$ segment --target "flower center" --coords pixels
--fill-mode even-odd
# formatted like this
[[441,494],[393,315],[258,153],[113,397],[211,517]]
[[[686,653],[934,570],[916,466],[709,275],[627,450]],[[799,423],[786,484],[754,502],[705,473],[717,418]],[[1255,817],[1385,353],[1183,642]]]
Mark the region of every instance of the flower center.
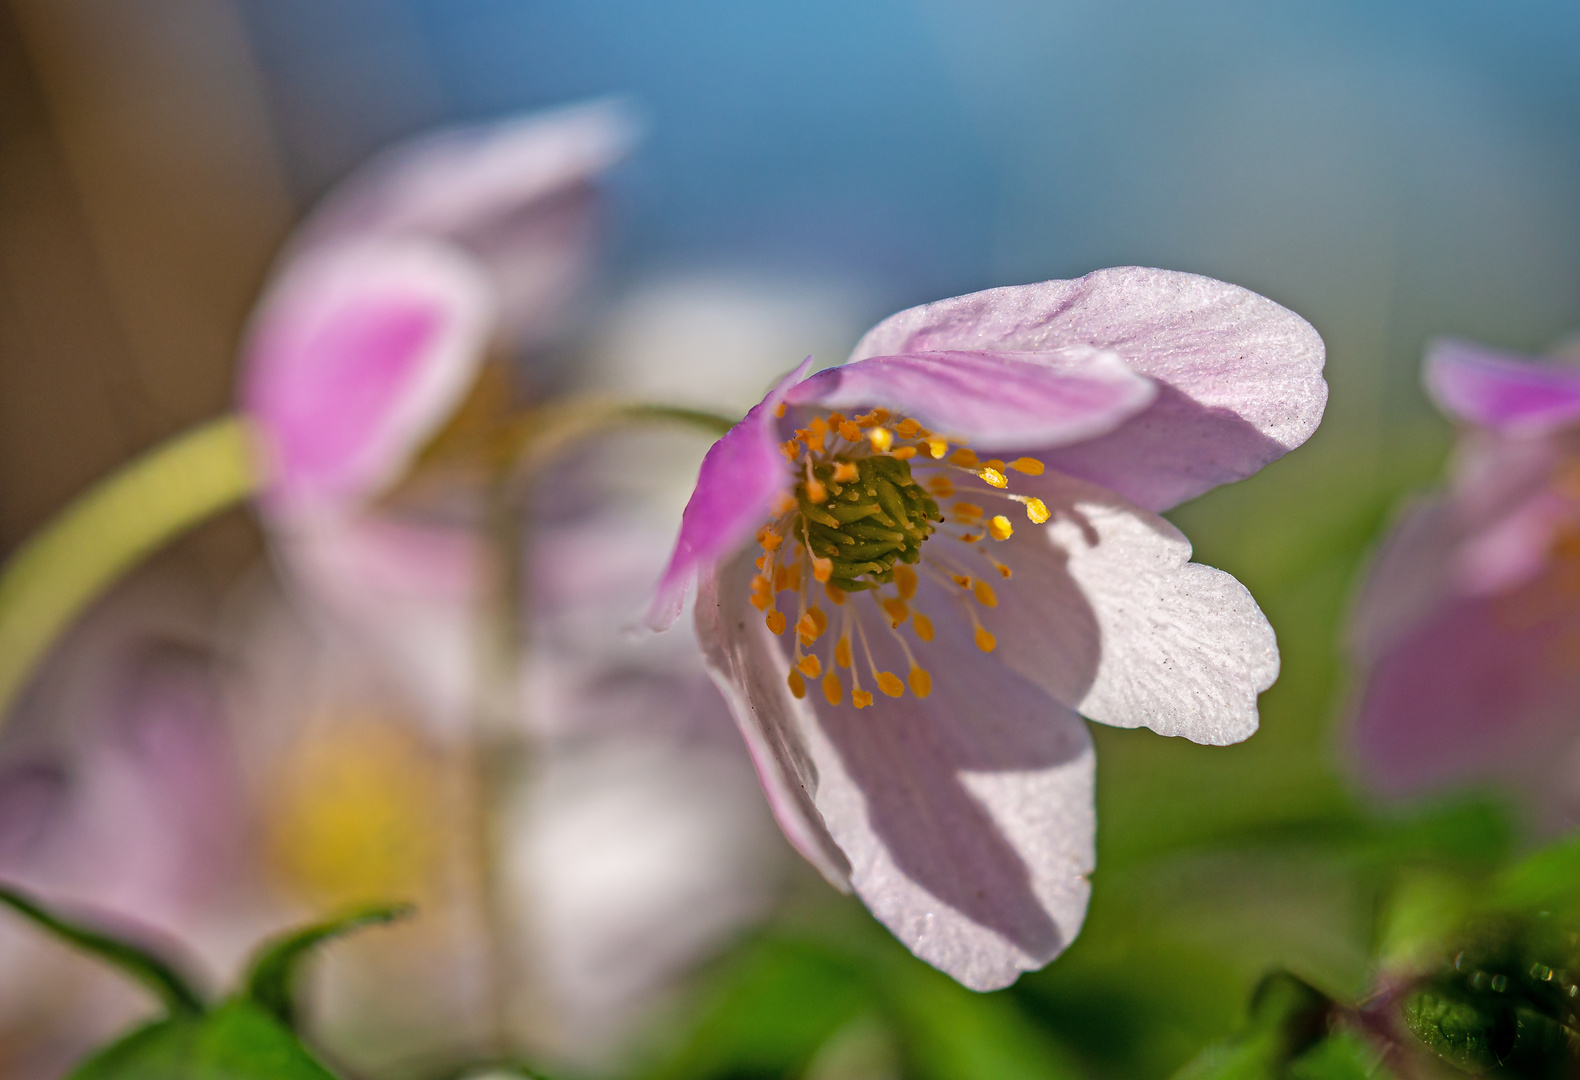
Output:
[[[891,413],[877,409],[850,419],[836,412],[816,417],[781,447],[798,478],[792,494],[787,492],[757,536],[763,550],[750,596],[772,633],[782,636],[791,624],[779,606],[780,593],[794,592],[796,611],[788,685],[796,697],[805,697],[808,679],[819,679],[829,705],[841,705],[845,693],[844,668],[851,682],[850,703],[859,710],[873,703],[873,693],[862,688],[863,668],[885,696],[930,695],[932,674],[918,662],[902,626],[923,646],[935,640],[931,618],[914,601],[923,576],[944,588],[972,626],[975,647],[992,653],[998,641],[982,620],[999,603],[989,577],[1008,580],[1012,569],[991,554],[984,540],[1009,541],[1015,530],[1008,516],[989,513],[980,503],[995,499],[1020,503],[1032,523],[1044,523],[1050,515],[1040,498],[1008,493],[1009,471],[1039,476],[1045,467],[1033,458],[980,461],[973,451],[906,418],[890,427]],[[910,667],[906,680],[876,663],[861,608],[879,617]],[[815,594],[818,584],[831,607],[837,628]],[[939,501],[962,495],[944,511]],[[983,561],[992,569],[973,573]]]
[[827,584],[847,593],[873,589],[894,581],[896,561],[915,565],[920,559],[922,545],[944,519],[936,503],[912,477],[909,463],[891,456],[868,456],[855,459],[840,454],[826,462],[808,463],[807,476],[796,488],[797,507],[804,530],[803,538],[815,557],[830,559]]

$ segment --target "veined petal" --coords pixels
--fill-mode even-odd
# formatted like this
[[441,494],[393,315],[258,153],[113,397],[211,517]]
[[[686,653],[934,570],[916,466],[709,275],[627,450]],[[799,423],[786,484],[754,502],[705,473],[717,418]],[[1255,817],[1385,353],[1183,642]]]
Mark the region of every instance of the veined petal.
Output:
[[1422,376],[1427,392],[1437,406],[1451,416],[1470,423],[1507,432],[1536,433],[1550,431],[1580,420],[1580,367],[1557,364],[1488,349],[1463,341],[1445,340],[1434,343],[1427,355]]
[[849,891],[850,864],[830,834],[813,799],[820,783],[817,768],[808,754],[803,733],[808,718],[807,703],[793,698],[786,685],[788,661],[749,603],[749,583],[754,571],[749,554],[743,552],[701,579],[696,606],[697,635],[710,673],[726,700],[742,734],[773,815],[792,846],[841,891]]
[[803,380],[813,360],[809,357],[782,379],[769,395],[709,449],[701,464],[697,484],[683,514],[679,536],[645,622],[654,630],[668,629],[679,616],[687,590],[696,575],[742,543],[769,515],[774,498],[792,483],[776,438],[776,411],[792,387]]
[[1015,589],[1001,589],[993,626],[1002,661],[1093,720],[1118,727],[1141,727],[1211,745],[1231,744],[1249,737],[1258,728],[1257,695],[1275,681],[1279,665],[1274,631],[1244,586],[1221,570],[1190,562],[1190,542],[1169,522],[1095,485],[1050,473],[1039,479],[1038,492],[1054,515],[1046,529],[995,547],[993,553],[1013,569]]
[[859,342],[851,359],[953,350],[1053,352],[1077,344],[1115,352],[1133,369],[1160,384],[1152,404],[1107,435],[1064,447],[1046,456],[1048,465],[1107,487],[1152,510],[1162,510],[1226,482],[1246,477],[1307,439],[1320,421],[1326,399],[1323,341],[1305,320],[1275,303],[1242,288],[1196,275],[1148,268],[1126,267],[1096,271],[1079,279],[993,289],[910,309],[881,322]]
[[[938,612],[936,639],[924,648],[935,679],[928,699],[879,697],[866,709],[826,705],[815,689],[800,701],[787,690],[788,657],[748,604],[752,565],[743,555],[730,562],[698,599],[698,625],[715,674],[750,744],[770,803],[792,843],[828,876],[830,860],[874,915],[918,956],[975,990],[993,990],[1050,961],[1075,938],[1084,917],[1095,854],[1094,758],[1088,732],[1073,712],[974,647],[968,623],[944,616],[953,598],[924,581],[917,603]],[[876,631],[870,643],[880,668],[904,673],[904,660],[893,640]]]
[[[832,836],[851,861],[851,886],[876,917],[918,956],[974,990],[995,990],[1050,962],[1072,942],[1083,923],[1095,860],[1094,755],[1089,733],[1074,712],[975,647],[969,623],[948,613],[954,598],[925,580],[917,595],[918,606],[935,612],[936,638],[916,654],[934,676],[928,698],[878,696],[866,710],[830,706],[810,693],[818,719],[806,740],[820,777],[815,802]],[[870,635],[879,667],[904,673],[905,659],[882,630]]]
[[1004,351],[931,351],[872,357],[819,372],[792,390],[786,399],[793,404],[812,404],[831,409],[855,409],[880,405],[915,418],[930,429],[969,439],[974,447],[990,450],[1029,445],[1044,447],[1066,445],[1109,432],[1153,402],[1157,387],[1114,353],[1083,345],[1073,345],[1046,352]]
[[467,127],[446,129],[394,147],[378,155],[343,181],[305,224],[298,241],[308,245],[345,235],[412,234],[446,237],[503,218],[528,205],[585,183],[621,159],[634,139],[636,125],[628,107],[609,99]]
[[372,496],[403,473],[411,459],[454,409],[476,378],[490,332],[495,301],[488,282],[467,257],[446,246],[413,240],[349,244],[325,248],[290,264],[254,314],[244,352],[241,398],[244,409],[255,423],[270,478],[265,498],[273,512],[290,516],[342,509]]

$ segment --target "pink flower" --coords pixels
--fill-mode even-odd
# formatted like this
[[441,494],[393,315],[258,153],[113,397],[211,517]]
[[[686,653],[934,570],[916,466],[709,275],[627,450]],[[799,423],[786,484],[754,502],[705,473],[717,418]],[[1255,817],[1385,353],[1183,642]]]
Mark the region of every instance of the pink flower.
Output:
[[600,103],[425,136],[379,155],[332,191],[284,248],[268,290],[253,314],[243,351],[240,398],[253,422],[268,478],[259,503],[281,573],[314,614],[370,639],[436,722],[453,727],[468,704],[474,664],[471,642],[482,564],[476,499],[454,499],[424,515],[393,513],[372,504],[402,478],[472,392],[492,352],[534,344],[555,330],[592,257],[595,177],[623,154],[631,135],[629,120],[618,106]]
[[1218,744],[1243,740],[1257,728],[1256,697],[1278,673],[1274,634],[1245,588],[1223,572],[1189,562],[1190,544],[1157,512],[1258,469],[1308,438],[1324,408],[1323,344],[1307,322],[1260,296],[1207,278],[1152,269],[1118,268],[1067,281],[992,290],[900,312],[866,334],[847,365],[809,375],[805,362],[708,452],[649,618],[656,628],[673,623],[690,580],[700,578],[696,625],[712,674],[730,702],[775,815],[790,841],[836,885],[851,888],[914,953],[975,989],[997,988],[1052,959],[1074,938],[1084,916],[1093,861],[1092,745],[1080,717]]
[[588,265],[592,250],[592,180],[624,153],[630,124],[616,106],[596,104],[468,129],[441,132],[390,150],[345,180],[301,227],[280,257],[269,289],[253,315],[244,348],[241,393],[242,407],[255,422],[270,479],[263,505],[273,518],[294,521],[356,507],[397,479],[471,389],[494,342],[531,343],[551,333]]
[[1580,743],[1575,739],[1580,675],[1580,472],[1580,367],[1493,352],[1467,343],[1441,342],[1428,351],[1424,374],[1427,391],[1444,412],[1465,424],[1448,492],[1410,507],[1382,547],[1364,585],[1352,628],[1353,651],[1361,673],[1354,728],[1355,748],[1366,779],[1384,793],[1403,794],[1463,781],[1511,781],[1557,825],[1580,817]]

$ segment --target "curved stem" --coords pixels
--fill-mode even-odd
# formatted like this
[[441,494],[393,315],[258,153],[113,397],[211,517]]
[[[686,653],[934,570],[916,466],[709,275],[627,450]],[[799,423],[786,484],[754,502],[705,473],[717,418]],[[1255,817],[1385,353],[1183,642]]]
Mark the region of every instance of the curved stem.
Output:
[[138,561],[198,523],[238,503],[256,489],[258,481],[246,425],[240,417],[227,416],[182,433],[96,483],[24,543],[0,569],[0,721],[4,716],[38,661],[82,609]]

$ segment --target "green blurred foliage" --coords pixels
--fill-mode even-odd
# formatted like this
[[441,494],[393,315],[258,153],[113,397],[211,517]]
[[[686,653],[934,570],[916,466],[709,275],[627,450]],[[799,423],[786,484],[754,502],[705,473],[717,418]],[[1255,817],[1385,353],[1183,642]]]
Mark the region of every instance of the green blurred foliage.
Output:
[[295,1028],[294,988],[300,966],[321,943],[370,925],[384,924],[413,914],[410,905],[369,904],[263,942],[250,962],[239,991],[210,1008],[175,964],[156,949],[61,915],[14,889],[0,886],[0,901],[49,933],[106,962],[152,991],[165,1006],[166,1016],[138,1028],[96,1052],[72,1071],[68,1080],[334,1080],[334,1076],[301,1042]]

